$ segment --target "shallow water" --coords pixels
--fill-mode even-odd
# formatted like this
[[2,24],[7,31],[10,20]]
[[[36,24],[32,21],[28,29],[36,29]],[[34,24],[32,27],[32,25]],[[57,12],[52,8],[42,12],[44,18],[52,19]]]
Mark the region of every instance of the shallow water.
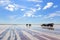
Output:
[[[41,25],[31,25],[31,26],[26,26],[26,25],[0,25],[0,40],[38,40],[34,38],[34,37],[38,38],[40,40],[41,39],[45,40],[45,39],[47,40],[46,38],[43,39],[43,37],[42,38],[39,35],[41,35],[44,36],[45,34],[43,35],[39,33],[30,30],[35,30],[39,32],[50,33],[51,34],[59,35],[60,36],[60,25],[54,25],[52,29],[44,28]],[[58,40],[54,38],[50,40],[53,40],[54,39],[55,40]],[[31,39],[31,37],[34,39]],[[17,35],[19,36],[17,37]],[[7,35],[9,35],[7,36]],[[31,35],[29,36],[29,35]],[[32,36],[30,37],[30,36]],[[19,38],[21,38],[19,39]],[[39,34],[39,35],[38,34]],[[39,37],[40,37],[40,38]],[[60,39],[59,40],[60,40]]]
[[52,29],[48,29],[47,27],[47,29],[43,28],[40,26],[32,26],[31,29],[41,31],[42,32],[46,32],[55,34],[60,35],[60,25],[54,25]]

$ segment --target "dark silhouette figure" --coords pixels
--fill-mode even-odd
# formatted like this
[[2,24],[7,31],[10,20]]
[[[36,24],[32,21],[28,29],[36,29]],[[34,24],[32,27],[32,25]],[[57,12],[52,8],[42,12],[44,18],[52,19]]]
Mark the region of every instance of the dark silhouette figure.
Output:
[[28,26],[28,24],[25,25]]
[[31,24],[28,25],[31,26]]
[[26,24],[26,25],[29,29],[31,26],[31,24]]
[[41,28],[52,30],[54,30],[53,25],[55,24],[52,23],[48,23],[50,24],[44,24],[40,25],[43,27]]
[[50,24],[43,24],[40,26],[44,26],[53,27],[54,24],[52,23],[48,23]]
[[53,27],[54,24],[52,23],[50,24],[45,25],[48,26]]
[[42,24],[41,26],[48,26],[46,24]]

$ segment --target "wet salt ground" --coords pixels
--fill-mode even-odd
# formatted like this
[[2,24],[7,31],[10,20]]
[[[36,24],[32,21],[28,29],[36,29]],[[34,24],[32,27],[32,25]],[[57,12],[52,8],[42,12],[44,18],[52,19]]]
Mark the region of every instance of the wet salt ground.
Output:
[[31,29],[36,30],[43,32],[51,33],[55,34],[60,35],[60,25],[55,25],[53,26],[54,30],[52,29],[45,29],[40,26],[41,27],[36,27],[36,26],[31,28]]
[[[4,28],[4,26],[2,27],[2,26],[0,26],[0,31],[5,30],[5,31],[0,34],[0,40],[5,40],[4,37],[7,37],[5,36],[9,30],[10,31],[10,33],[9,35],[8,38],[6,38],[6,40],[19,40],[19,39],[17,39],[17,35],[16,35],[15,30],[18,33],[19,37],[21,40],[48,40],[48,39],[51,39],[51,40],[60,40],[60,39],[53,38],[46,35],[42,35],[43,34],[37,33],[37,32],[33,32],[33,31],[31,31],[31,30],[36,30],[40,32],[46,32],[46,33],[56,34],[56,35],[60,35],[60,28],[59,27],[60,25],[54,25],[54,30],[44,29],[40,25],[39,26],[38,25],[32,25],[31,27],[27,27],[25,26],[24,25],[22,26],[22,25],[18,26],[16,25],[7,26],[7,27],[5,26],[5,28]],[[5,28],[8,28],[5,30]],[[29,29],[31,29],[30,31]],[[44,37],[46,37],[45,39]],[[24,31],[26,31],[24,32]],[[28,32],[26,33],[26,32]],[[30,34],[28,35],[28,34]],[[31,37],[33,37],[31,38]],[[22,32],[23,31],[23,32]],[[29,36],[30,35],[30,36]],[[14,38],[14,39],[13,39]],[[32,38],[33,38],[33,39]]]

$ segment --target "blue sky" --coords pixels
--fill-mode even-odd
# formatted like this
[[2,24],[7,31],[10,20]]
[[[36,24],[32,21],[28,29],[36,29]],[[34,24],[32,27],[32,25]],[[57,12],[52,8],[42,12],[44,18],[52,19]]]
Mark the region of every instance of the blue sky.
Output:
[[0,24],[12,24],[10,23],[15,24],[22,24],[31,23],[38,24],[41,23],[39,24],[44,23],[53,23],[60,24],[60,3],[59,5],[60,1],[60,0],[0,0]]

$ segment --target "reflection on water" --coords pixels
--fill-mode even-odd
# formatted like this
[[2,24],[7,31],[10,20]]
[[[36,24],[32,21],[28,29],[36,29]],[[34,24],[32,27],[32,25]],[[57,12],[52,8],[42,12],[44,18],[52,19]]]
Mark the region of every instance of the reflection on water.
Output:
[[[46,32],[56,34],[60,35],[60,25],[55,25],[52,27],[50,27],[46,26],[48,27],[43,27],[40,25],[34,25],[30,24],[27,24],[23,25],[10,25],[11,30],[12,29],[16,29],[14,28],[19,29],[21,30],[26,28],[26,30],[30,29],[39,31],[44,32]],[[2,25],[0,25],[0,31],[4,29],[8,28],[9,24],[7,27],[7,24],[4,28]],[[1,28],[2,26],[3,28]],[[12,28],[11,29],[11,27],[12,27]]]
[[42,29],[54,30],[54,25],[53,27],[47,26],[42,26],[41,25]]
[[34,30],[38,30],[38,31],[51,33],[60,35],[60,25],[55,25],[52,27],[45,26],[43,27],[40,25],[33,25],[29,26],[26,26],[26,27]]
[[[31,37],[34,38],[34,40],[35,40],[35,38],[34,37],[39,38],[39,40],[41,39],[41,38],[39,38],[40,36],[44,36],[45,34],[44,35],[41,35],[42,33],[39,33],[39,32],[43,32],[43,33],[51,33],[51,34],[57,34],[57,35],[60,35],[60,25],[54,25],[53,27],[44,26],[43,28],[41,25],[36,25],[34,24],[33,26],[32,24],[25,24],[25,25],[0,25],[0,40],[2,39],[2,40],[7,40],[8,39],[8,40],[18,40],[18,39],[20,40],[19,38],[21,38],[21,40],[30,40],[31,39]],[[36,31],[38,31],[37,33]],[[34,30],[34,31],[31,31]],[[47,35],[45,37],[46,37]],[[43,39],[43,38],[42,38]],[[55,38],[54,39],[55,39]],[[33,39],[32,39],[33,40]],[[36,39],[37,40],[37,39]],[[45,40],[45,39],[44,39]]]
[[50,30],[54,30],[54,28],[47,28]]
[[54,28],[48,28],[42,27],[43,29],[54,30]]
[[[46,26],[41,26],[42,29],[54,30],[54,27]],[[27,29],[28,28],[32,28],[32,25],[30,24],[26,24]]]

